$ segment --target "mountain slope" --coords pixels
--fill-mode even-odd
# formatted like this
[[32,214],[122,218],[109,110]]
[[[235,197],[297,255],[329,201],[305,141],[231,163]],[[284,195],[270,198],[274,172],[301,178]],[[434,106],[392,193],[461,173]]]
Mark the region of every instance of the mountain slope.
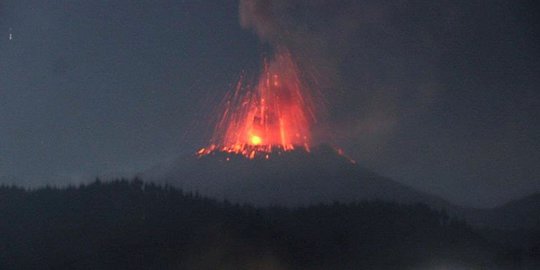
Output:
[[299,150],[273,153],[269,159],[262,158],[250,159],[240,155],[217,151],[200,157],[192,155],[183,157],[170,164],[158,166],[140,175],[143,179],[167,184],[217,199],[225,199],[237,203],[247,203],[260,206],[276,205],[287,206],[302,206],[336,201],[343,202],[352,202],[370,200],[379,200],[402,203],[423,203],[437,209],[446,209],[450,215],[462,218],[475,226],[506,230],[512,230],[522,228],[531,228],[540,223],[540,195],[534,195],[491,209],[474,209],[454,205],[436,196],[422,192],[388,178],[379,175],[351,161],[329,146],[322,145],[309,151]]
[[440,208],[449,208],[450,204],[439,198],[419,191],[377,174],[354,163],[330,147],[322,145],[309,152],[298,150],[273,153],[269,159],[248,159],[243,156],[222,152],[217,152],[199,157],[190,156],[182,158],[171,164],[154,168],[142,174],[142,178],[161,183],[167,183],[188,191],[196,191],[204,195],[236,202],[260,205],[273,205],[294,206],[314,204],[334,201],[347,202],[376,199],[404,203],[423,203]]

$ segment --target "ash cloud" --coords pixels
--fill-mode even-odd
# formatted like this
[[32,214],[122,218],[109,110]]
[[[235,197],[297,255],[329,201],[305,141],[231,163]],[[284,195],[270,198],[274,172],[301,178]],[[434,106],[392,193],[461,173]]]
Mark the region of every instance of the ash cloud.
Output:
[[428,25],[420,24],[420,28],[415,28],[416,23],[400,21],[407,16],[416,15],[422,17],[432,16],[437,18],[433,23],[442,25],[452,11],[444,10],[451,7],[450,2],[441,5],[421,4],[409,0],[383,4],[379,1],[333,1],[327,0],[303,1],[280,0],[276,1],[262,0],[241,0],[239,7],[240,23],[244,28],[253,30],[263,42],[267,42],[275,47],[285,46],[292,51],[307,74],[307,78],[321,90],[329,108],[328,114],[322,118],[327,124],[320,127],[316,132],[322,140],[349,142],[353,140],[367,148],[377,148],[390,135],[402,117],[414,115],[425,110],[443,89],[433,72],[437,64],[437,52],[432,49],[433,33]]

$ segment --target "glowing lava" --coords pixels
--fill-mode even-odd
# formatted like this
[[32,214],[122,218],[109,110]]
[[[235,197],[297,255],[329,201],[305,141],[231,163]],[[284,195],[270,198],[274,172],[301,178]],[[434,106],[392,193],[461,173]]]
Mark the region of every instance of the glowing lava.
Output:
[[260,137],[255,135],[254,135],[252,136],[251,137],[251,142],[253,145],[257,145],[261,144],[262,141]]
[[215,151],[222,151],[244,155],[249,158],[262,157],[268,158],[270,153],[274,151],[288,151],[298,148],[302,148],[309,152],[311,138],[310,129],[315,120],[313,100],[310,93],[301,79],[299,70],[290,53],[282,49],[274,58],[265,63],[257,83],[253,87],[240,79],[234,91],[228,94],[224,99],[223,110],[215,129],[209,146],[198,151],[199,156],[211,153]]

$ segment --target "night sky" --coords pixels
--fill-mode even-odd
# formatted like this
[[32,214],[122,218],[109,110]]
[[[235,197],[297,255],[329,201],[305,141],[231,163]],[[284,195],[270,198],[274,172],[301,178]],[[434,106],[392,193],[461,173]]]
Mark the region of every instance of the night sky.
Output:
[[256,74],[263,58],[277,45],[287,46],[297,58],[304,71],[318,80],[313,82],[325,103],[315,132],[320,141],[336,144],[361,164],[381,174],[460,204],[483,207],[496,205],[540,190],[540,35],[539,8],[535,1],[372,1],[288,0],[243,2],[233,1],[74,1],[0,0],[0,182],[33,185],[77,183],[102,175],[130,174],[195,151],[208,141],[217,105],[243,72]]

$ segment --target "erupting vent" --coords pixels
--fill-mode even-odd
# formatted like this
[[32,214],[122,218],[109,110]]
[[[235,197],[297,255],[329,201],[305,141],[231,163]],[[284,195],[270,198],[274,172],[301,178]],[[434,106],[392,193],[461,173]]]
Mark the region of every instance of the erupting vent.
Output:
[[199,156],[209,154],[215,151],[229,152],[243,155],[249,158],[263,157],[268,158],[270,153],[275,152],[288,151],[298,148],[303,148],[309,152],[311,138],[310,129],[315,120],[313,100],[300,76],[298,67],[288,51],[281,50],[275,57],[265,64],[257,84],[253,86],[245,83],[244,79],[240,79],[235,89],[225,97],[222,114],[217,124],[209,146],[198,151]]

